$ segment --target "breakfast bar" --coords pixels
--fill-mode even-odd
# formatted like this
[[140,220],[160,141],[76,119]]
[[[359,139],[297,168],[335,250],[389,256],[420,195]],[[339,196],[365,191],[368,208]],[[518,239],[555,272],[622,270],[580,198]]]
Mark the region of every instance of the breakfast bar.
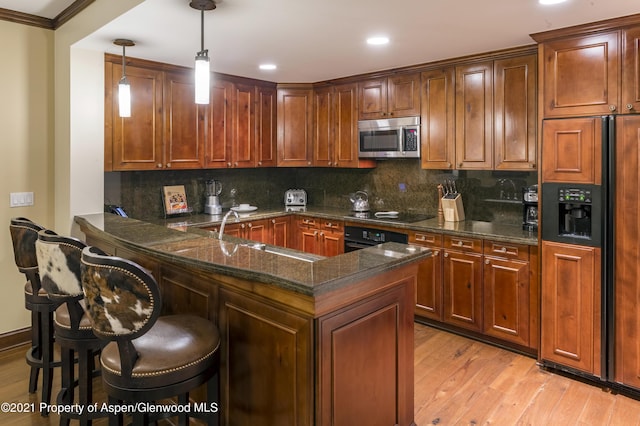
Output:
[[429,249],[408,244],[388,243],[332,257],[323,257],[275,247],[256,246],[249,241],[230,237],[219,239],[217,233],[189,227],[180,230],[109,214],[76,216],[74,226],[88,244],[97,246],[108,253],[130,259],[150,270],[160,285],[164,314],[191,312],[212,320],[219,328],[221,336],[220,411],[221,424],[290,425],[413,424],[413,314],[418,263],[432,255]]

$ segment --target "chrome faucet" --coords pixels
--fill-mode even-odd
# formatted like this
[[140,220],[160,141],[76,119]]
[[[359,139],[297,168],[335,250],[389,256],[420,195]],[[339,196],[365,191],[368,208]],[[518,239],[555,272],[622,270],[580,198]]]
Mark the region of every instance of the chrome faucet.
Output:
[[230,215],[233,214],[235,215],[236,222],[239,222],[239,214],[234,210],[229,210],[223,217],[219,233],[219,240],[222,240],[225,226],[227,220]]

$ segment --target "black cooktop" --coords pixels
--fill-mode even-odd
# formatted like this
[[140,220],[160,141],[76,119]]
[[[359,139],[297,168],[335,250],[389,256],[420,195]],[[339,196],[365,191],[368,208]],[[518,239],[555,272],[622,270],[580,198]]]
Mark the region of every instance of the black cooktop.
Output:
[[397,212],[397,214],[389,214],[389,212],[381,212],[369,211],[367,212],[352,212],[347,216],[349,217],[361,219],[369,219],[379,221],[387,221],[397,223],[413,223],[433,218],[434,215],[421,214],[417,213]]

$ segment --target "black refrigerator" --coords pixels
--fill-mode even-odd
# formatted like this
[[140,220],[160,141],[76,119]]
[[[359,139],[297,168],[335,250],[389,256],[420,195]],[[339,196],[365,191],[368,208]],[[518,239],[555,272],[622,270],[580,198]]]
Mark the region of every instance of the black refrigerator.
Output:
[[597,117],[561,118],[544,120],[541,165],[541,336],[540,365],[588,378],[605,386],[640,394],[640,213],[640,115],[626,114]]

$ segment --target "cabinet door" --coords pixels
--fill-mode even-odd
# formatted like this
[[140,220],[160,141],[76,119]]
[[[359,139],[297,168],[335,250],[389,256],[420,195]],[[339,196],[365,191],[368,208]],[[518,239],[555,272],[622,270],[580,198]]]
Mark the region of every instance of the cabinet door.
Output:
[[277,119],[278,134],[277,138],[278,166],[288,166],[297,167],[310,165],[312,157],[311,147],[312,141],[312,128],[313,90],[301,88],[278,89]]
[[312,320],[290,312],[286,308],[258,298],[240,294],[221,288],[219,294],[219,323],[221,342],[221,365],[221,403],[224,408],[220,424],[233,424],[259,426],[282,425],[313,425],[314,410],[313,325]]
[[542,246],[541,307],[541,348],[540,357],[545,360],[573,368],[597,376],[601,374],[600,356],[601,340],[600,334],[601,310],[600,272],[600,248],[595,248],[543,241]]
[[335,157],[334,162],[337,167],[375,167],[375,160],[358,158],[358,146],[359,142],[358,127],[358,115],[357,84],[344,84],[335,86],[334,91],[334,123],[333,127],[334,147]]
[[258,167],[275,167],[277,163],[276,149],[277,145],[276,141],[277,125],[277,112],[276,89],[273,87],[261,86],[257,86],[257,111],[256,115],[257,119],[256,127],[257,125],[256,147],[255,151],[256,155],[256,163]]
[[619,62],[618,43],[619,31],[587,36],[581,36],[542,43],[543,61],[543,105],[545,117],[577,115],[604,115],[618,110]]
[[493,104],[492,63],[476,64],[456,67],[456,114],[455,118],[456,126],[456,161],[458,169],[492,169],[493,163],[492,155],[493,149]]
[[602,120],[597,117],[543,120],[542,161],[542,182],[560,182],[594,184],[601,184],[602,162]]
[[329,86],[315,89],[313,93],[313,112],[314,122],[313,127],[314,131],[313,146],[313,165],[325,167],[334,165],[333,139],[332,128],[332,94],[333,88]]
[[442,265],[443,258],[442,253],[442,235],[438,234],[417,232],[412,232],[409,236],[409,243],[431,248],[433,254],[419,264],[416,287],[416,301],[415,314],[422,317],[429,318],[439,321],[443,321],[443,309],[442,290],[443,286]]
[[358,83],[359,113],[359,119],[374,119],[386,117],[387,113],[387,78],[380,78],[368,80]]
[[272,239],[270,243],[276,246],[285,247],[291,247],[290,237],[290,222],[291,220],[289,216],[275,218],[270,220],[271,226],[271,230],[270,234]]
[[344,232],[333,232],[322,230],[320,236],[322,239],[322,255],[329,257],[336,256],[344,253]]
[[420,74],[411,74],[392,76],[388,78],[387,109],[387,115],[392,117],[415,116],[420,115]]
[[536,130],[538,125],[536,121],[537,90],[536,81],[536,54],[494,61],[494,166],[495,170],[530,170],[536,167]]
[[640,389],[640,310],[640,254],[638,250],[638,241],[640,241],[640,199],[638,195],[640,191],[640,116],[635,115],[617,116],[616,161],[615,226],[615,259],[614,263],[615,277],[614,295],[615,299],[615,356],[614,375],[615,381]]
[[208,109],[208,134],[206,138],[205,157],[205,166],[209,168],[224,168],[231,167],[231,158],[232,140],[233,134],[232,130],[233,92],[233,84],[227,81],[218,79],[214,79],[211,89],[210,102]]
[[323,249],[319,241],[319,236],[320,230],[316,228],[302,227],[304,228],[299,228],[300,234],[300,245],[299,249],[307,253],[322,255]]
[[256,130],[255,113],[256,88],[252,85],[238,84],[234,84],[234,96],[233,131],[231,155],[232,161],[232,167],[255,167]]
[[109,88],[111,95],[104,98],[112,101],[105,108],[106,112],[110,112],[105,128],[106,147],[111,146],[111,152],[105,153],[105,159],[107,163],[111,160],[111,169],[115,171],[130,170],[151,170],[163,167],[163,132],[162,119],[163,101],[162,97],[163,89],[163,83],[162,72],[138,67],[130,66],[126,67],[126,74],[131,86],[131,117],[125,118],[119,117],[118,102],[118,83],[122,75],[122,66],[117,64],[111,64],[111,80]]
[[622,78],[621,109],[626,112],[631,112],[636,113],[640,112],[640,28],[624,29],[623,36],[623,57]]
[[464,253],[451,250],[445,250],[443,263],[444,273],[444,322],[475,331],[482,332],[482,318],[483,314],[482,307],[483,300],[482,289],[482,277],[483,273],[482,262],[482,255],[469,253]]
[[425,169],[450,169],[454,167],[455,155],[455,72],[453,68],[446,68],[441,70],[435,70],[422,73],[421,94],[421,167]]
[[510,260],[486,256],[485,258],[483,287],[484,295],[484,333],[501,339],[525,346],[529,346],[529,262]]
[[269,224],[268,220],[264,219],[265,220],[251,221],[246,224],[244,239],[245,238],[254,241],[266,244],[271,242],[269,231]]
[[197,105],[194,101],[194,86],[192,73],[182,72],[166,72],[164,80],[164,110],[165,114],[164,123],[164,151],[165,167],[173,169],[200,169],[204,167],[205,128],[205,121],[206,107]]

